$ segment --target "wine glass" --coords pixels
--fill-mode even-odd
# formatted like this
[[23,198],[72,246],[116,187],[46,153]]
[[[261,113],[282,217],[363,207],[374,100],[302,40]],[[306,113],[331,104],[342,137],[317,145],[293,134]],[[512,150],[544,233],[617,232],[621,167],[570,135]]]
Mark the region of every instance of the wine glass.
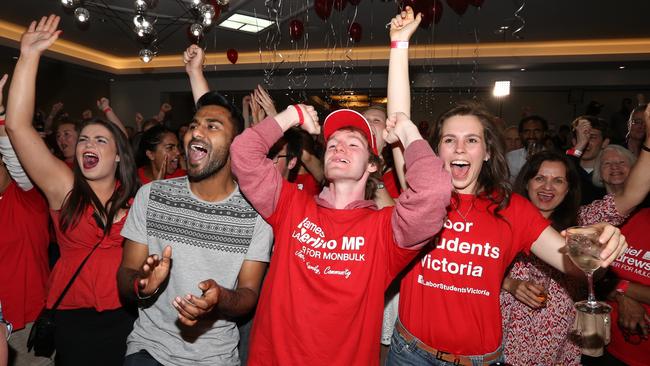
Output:
[[587,300],[582,301],[575,303],[575,308],[579,311],[592,314],[604,314],[611,312],[611,307],[604,302],[596,301],[593,288],[593,274],[595,270],[599,268],[602,262],[600,255],[606,244],[600,243],[598,239],[601,234],[601,230],[597,228],[589,226],[577,226],[566,229],[566,243],[568,250],[568,254],[573,263],[587,275],[589,295]]

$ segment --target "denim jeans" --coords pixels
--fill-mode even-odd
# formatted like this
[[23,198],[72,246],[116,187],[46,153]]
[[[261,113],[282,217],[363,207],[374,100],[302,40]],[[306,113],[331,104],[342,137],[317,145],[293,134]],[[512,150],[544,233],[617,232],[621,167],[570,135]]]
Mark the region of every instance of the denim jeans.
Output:
[[156,360],[145,350],[140,350],[139,352],[131,354],[125,357],[124,366],[164,366]]
[[[454,363],[437,359],[436,356],[417,347],[415,338],[409,344],[395,328],[392,337],[389,352],[386,363],[387,366],[428,366],[432,365],[439,366],[455,366]],[[484,355],[469,356],[474,366],[480,366],[484,365],[483,360]],[[503,354],[497,360],[491,362],[496,363],[505,361]]]

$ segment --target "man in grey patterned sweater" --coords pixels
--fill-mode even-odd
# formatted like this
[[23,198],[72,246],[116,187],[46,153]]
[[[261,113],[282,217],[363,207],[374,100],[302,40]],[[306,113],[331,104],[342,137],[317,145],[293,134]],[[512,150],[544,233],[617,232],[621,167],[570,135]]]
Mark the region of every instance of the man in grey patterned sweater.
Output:
[[122,233],[126,239],[123,258],[118,275],[118,284],[121,295],[126,299],[137,300],[139,305],[139,317],[127,341],[126,365],[239,365],[237,346],[239,336],[235,323],[230,319],[248,313],[256,304],[262,278],[269,260],[272,237],[271,229],[242,196],[231,174],[229,148],[233,139],[243,128],[242,114],[217,92],[208,92],[198,100],[196,113],[183,140],[187,154],[188,176],[153,182],[142,187],[137,194]]

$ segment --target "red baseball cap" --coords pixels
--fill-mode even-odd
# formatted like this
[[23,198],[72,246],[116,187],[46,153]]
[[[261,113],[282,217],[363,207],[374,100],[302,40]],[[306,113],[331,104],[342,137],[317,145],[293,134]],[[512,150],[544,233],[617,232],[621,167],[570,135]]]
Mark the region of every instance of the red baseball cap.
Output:
[[347,127],[353,127],[361,130],[364,134],[371,149],[375,155],[378,155],[376,138],[374,132],[369,123],[362,114],[350,109],[339,109],[329,114],[325,119],[323,123],[323,130],[325,141],[329,140],[330,136],[339,129]]

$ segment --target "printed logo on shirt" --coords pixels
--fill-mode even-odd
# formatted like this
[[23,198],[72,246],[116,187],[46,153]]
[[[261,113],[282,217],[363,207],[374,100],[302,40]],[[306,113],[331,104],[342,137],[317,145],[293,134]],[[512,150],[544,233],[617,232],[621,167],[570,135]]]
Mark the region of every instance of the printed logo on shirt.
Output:
[[626,249],[625,253],[618,258],[616,260],[612,265],[617,268],[627,272],[630,272],[643,277],[650,278],[650,251],[631,246]]
[[[500,256],[500,248],[488,242],[484,243],[471,243],[462,241],[457,237],[453,238],[437,238],[436,250],[442,250],[490,258],[497,260]],[[425,269],[435,271],[440,271],[456,275],[461,275],[475,277],[482,277],[483,273],[483,266],[474,264],[471,260],[464,263],[459,263],[447,260],[447,258],[435,258],[428,254],[421,259],[421,266]],[[474,223],[470,222],[453,222],[448,219],[444,224],[445,229],[466,233],[470,231]]]
[[[365,244],[365,237],[361,236],[343,236],[340,242],[336,239],[328,239],[324,230],[318,225],[305,217],[292,232],[291,237],[304,245],[293,254],[305,264],[305,268],[317,275],[334,276],[340,276],[347,279],[351,276],[352,272],[349,268],[345,267],[345,263],[350,261],[361,262],[365,262],[365,253],[360,253]],[[322,265],[312,263],[310,260],[323,260],[334,261],[335,263],[322,268]],[[343,264],[336,262],[345,262]]]

